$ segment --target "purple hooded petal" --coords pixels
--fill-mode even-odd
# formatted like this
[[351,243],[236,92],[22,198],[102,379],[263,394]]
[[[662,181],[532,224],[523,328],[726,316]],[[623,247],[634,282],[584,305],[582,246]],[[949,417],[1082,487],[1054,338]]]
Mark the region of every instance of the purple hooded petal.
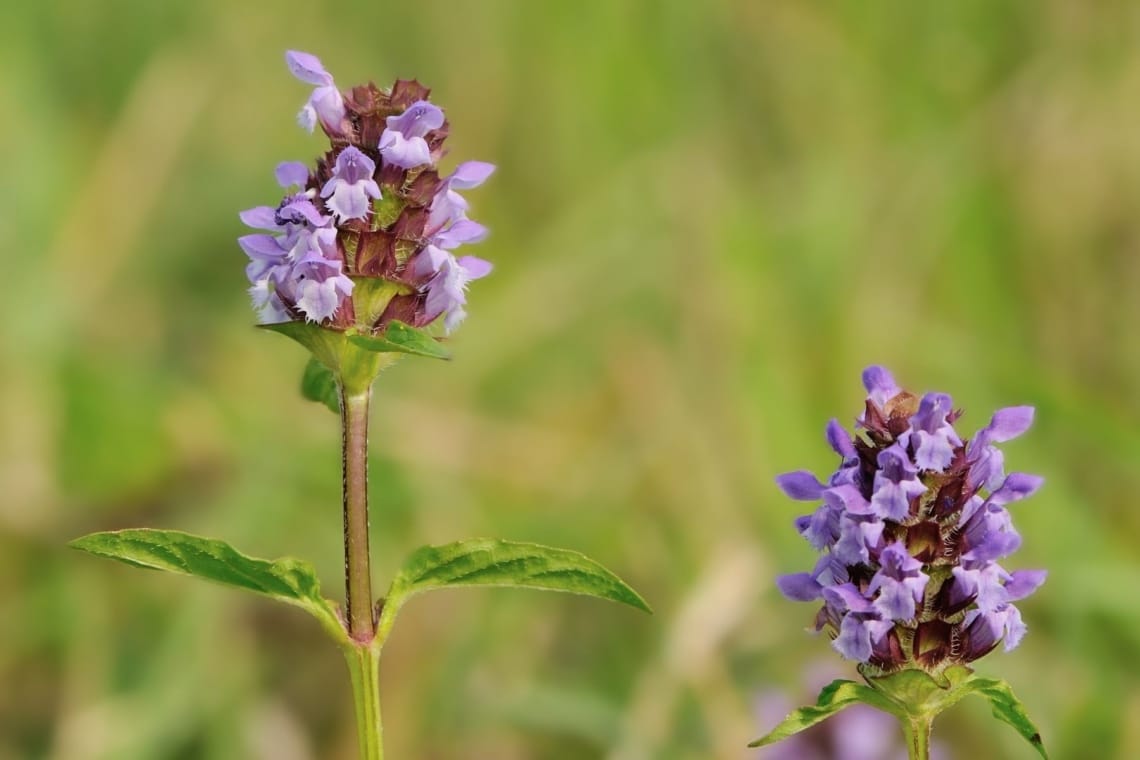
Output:
[[1011,473],[1005,480],[999,489],[991,495],[989,501],[995,504],[1003,505],[1024,499],[1032,495],[1040,488],[1044,481],[1042,477],[1025,473]]
[[862,374],[863,384],[869,396],[881,408],[885,403],[898,394],[901,390],[888,370],[878,365],[873,365],[866,368]]
[[460,164],[447,180],[450,187],[458,189],[471,189],[482,185],[493,173],[496,169],[495,165],[489,163],[477,161],[469,161]]
[[802,501],[816,501],[823,497],[824,485],[818,480],[814,474],[804,470],[800,470],[782,474],[776,478],[776,484],[790,498]]
[[1013,572],[1004,587],[1009,601],[1016,601],[1026,598],[1036,591],[1044,582],[1047,576],[1047,570],[1020,570]]
[[309,175],[308,167],[304,163],[293,161],[279,163],[275,171],[275,176],[280,186],[286,188],[295,185],[303,187],[307,184]]
[[999,409],[992,417],[991,421],[984,431],[989,442],[1001,443],[1016,438],[1028,430],[1034,420],[1035,410],[1033,406],[1018,406]]
[[862,614],[874,612],[874,608],[871,602],[865,598],[853,583],[846,583],[827,587],[822,589],[822,595],[825,601],[841,612],[858,613]]
[[463,269],[468,280],[473,280],[480,279],[490,274],[494,266],[489,262],[480,258],[471,256],[460,257],[457,261],[459,267]]
[[826,502],[835,508],[851,515],[869,516],[875,514],[870,504],[863,496],[859,489],[852,485],[841,485],[828,488],[823,492],[823,497]]
[[781,593],[787,598],[794,601],[813,601],[820,598],[822,589],[821,585],[809,573],[798,573],[782,575],[777,578],[777,585]]
[[304,194],[299,194],[286,200],[276,211],[276,217],[278,224],[310,225],[314,227],[325,227],[331,222],[331,218],[321,214],[311,200]]
[[341,151],[337,158],[332,176],[321,189],[321,196],[326,199],[326,206],[341,220],[365,218],[371,210],[371,200],[380,198],[380,190],[373,178],[375,163],[355,146],[348,146]]
[[270,230],[276,230],[278,226],[276,219],[276,209],[268,206],[260,206],[243,211],[239,213],[240,220],[246,225],[255,229]]
[[467,219],[461,219],[443,231],[436,234],[433,238],[434,244],[444,249],[451,250],[463,244],[478,243],[488,236],[488,229],[483,225]]
[[826,429],[826,437],[829,444],[834,451],[845,459],[853,459],[857,454],[851,437],[838,420],[833,418],[828,423]]
[[429,132],[441,128],[444,122],[444,113],[439,107],[427,101],[421,100],[412,104],[400,115],[387,117],[386,124],[388,129],[401,134],[406,138],[423,137]]
[[290,71],[295,77],[304,82],[318,86],[333,84],[333,77],[327,72],[318,58],[311,54],[298,51],[286,51],[286,58],[287,65]]
[[286,252],[281,247],[277,237],[265,234],[251,234],[238,238],[239,245],[250,257],[275,259],[284,256]]

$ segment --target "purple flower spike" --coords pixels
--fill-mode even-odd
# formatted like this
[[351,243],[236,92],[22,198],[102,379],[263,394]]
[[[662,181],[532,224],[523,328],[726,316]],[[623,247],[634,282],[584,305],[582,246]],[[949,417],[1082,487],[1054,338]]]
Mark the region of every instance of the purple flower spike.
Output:
[[[276,166],[275,176],[284,193],[275,204],[259,205],[239,213],[242,223],[256,231],[238,240],[246,256],[250,295],[261,322],[310,322],[331,333],[357,332],[382,337],[396,323],[421,331],[438,321],[446,333],[454,330],[465,317],[468,285],[490,273],[492,265],[481,258],[457,255],[458,247],[479,242],[489,235],[486,227],[468,217],[468,202],[459,192],[481,186],[495,171],[493,164],[477,161],[461,162],[449,176],[439,177],[433,162],[446,152],[447,125],[442,108],[427,101],[431,90],[414,80],[399,80],[385,88],[369,83],[341,91],[319,57],[292,49],[284,55],[290,73],[313,89],[298,118],[311,132],[319,122],[329,143],[310,164],[287,160]],[[368,286],[357,291],[354,283]]]
[[811,472],[802,470],[782,474],[776,478],[777,485],[787,496],[793,499],[803,501],[816,501],[823,497],[824,486]]
[[400,115],[387,118],[387,127],[382,134],[378,146],[385,163],[407,169],[432,163],[430,149],[425,138],[428,133],[443,127],[444,115],[442,110],[430,102],[421,100],[411,105]]
[[343,97],[336,87],[332,76],[325,69],[317,57],[307,53],[289,50],[286,54],[286,61],[291,73],[300,80],[316,86],[309,99],[298,115],[298,123],[312,133],[318,119],[330,134],[341,134],[341,126],[346,114],[346,109]]
[[339,153],[332,176],[321,189],[321,196],[326,199],[326,205],[341,221],[365,218],[371,209],[371,200],[381,199],[381,191],[373,176],[376,164],[362,152],[351,145]]
[[786,597],[799,601],[824,601],[815,619],[817,630],[827,630],[842,656],[867,664],[876,674],[917,667],[933,672],[952,663],[967,663],[993,650],[1002,639],[1007,649],[1016,646],[1026,629],[1013,603],[1033,593],[1046,578],[1043,570],[1008,572],[997,563],[1022,544],[1007,506],[1035,494],[1043,479],[1022,472],[1005,475],[1002,452],[993,445],[1024,432],[1033,418],[1031,407],[1001,409],[968,446],[956,434],[952,423],[960,416],[947,394],[928,393],[916,404],[883,367],[871,366],[862,375],[869,398],[854,441],[837,421],[828,422],[826,442],[842,458],[837,470],[822,480],[804,470],[779,475],[777,482],[786,495],[796,500],[825,502],[811,514],[796,518],[795,527],[822,555],[813,572],[782,576],[778,584]]

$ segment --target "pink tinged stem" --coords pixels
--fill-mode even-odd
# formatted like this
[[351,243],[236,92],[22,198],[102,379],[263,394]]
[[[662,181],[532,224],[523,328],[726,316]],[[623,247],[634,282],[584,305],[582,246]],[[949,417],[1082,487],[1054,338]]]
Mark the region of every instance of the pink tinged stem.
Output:
[[342,441],[344,534],[346,590],[346,616],[351,637],[359,642],[370,642],[375,634],[370,571],[369,530],[367,480],[367,462],[370,386],[361,389],[347,389],[342,385],[340,389],[340,400],[343,436]]

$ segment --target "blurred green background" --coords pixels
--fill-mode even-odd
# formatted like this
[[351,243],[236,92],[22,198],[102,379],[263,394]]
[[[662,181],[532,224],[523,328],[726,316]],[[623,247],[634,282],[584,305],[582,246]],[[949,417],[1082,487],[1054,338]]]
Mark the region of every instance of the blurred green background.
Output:
[[[0,311],[0,758],[353,759],[355,739],[343,660],[304,614],[214,587],[116,566],[65,549],[66,540],[87,531],[131,526],[171,527],[218,535],[253,554],[313,558],[330,593],[342,585],[336,418],[297,395],[302,349],[251,327],[236,211],[278,199],[271,169],[279,159],[312,159],[324,147],[293,123],[308,92],[283,66],[286,47],[318,53],[341,85],[414,76],[429,84],[453,123],[448,165],[473,157],[501,166],[493,181],[468,197],[494,236],[479,249],[498,269],[474,287],[452,364],[409,360],[382,377],[375,406],[372,467],[374,549],[380,586],[413,546],[482,534],[580,548],[620,572],[656,605],[655,617],[584,598],[512,591],[444,592],[416,600],[405,612],[385,654],[384,705],[390,757],[651,760],[763,757],[742,747],[762,732],[753,703],[767,689],[804,697],[806,673],[836,659],[825,641],[804,634],[814,610],[779,597],[772,576],[808,568],[814,556],[790,526],[801,507],[781,497],[771,478],[786,469],[834,466],[821,432],[830,415],[850,422],[861,406],[860,368],[881,361],[912,389],[953,392],[971,432],[1000,404],[1035,403],[1036,429],[1006,448],[1009,467],[1045,474],[1048,486],[1014,513],[1026,543],[1009,567],[1049,567],[1050,582],[1021,608],[1032,631],[1018,650],[980,663],[1014,683],[1058,758],[1140,757],[1140,509],[1140,295],[1140,8],[1131,2],[698,2],[521,0],[385,2],[46,0],[6,6],[0,37],[3,294]],[[1029,758],[1033,751],[977,703],[956,707],[937,731],[956,757]]]

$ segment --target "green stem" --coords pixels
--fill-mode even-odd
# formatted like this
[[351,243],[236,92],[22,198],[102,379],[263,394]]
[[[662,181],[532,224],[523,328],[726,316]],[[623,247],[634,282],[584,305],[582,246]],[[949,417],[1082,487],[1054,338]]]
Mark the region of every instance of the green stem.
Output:
[[902,722],[909,760],[929,760],[930,754],[930,740],[932,729],[933,717],[929,715],[912,715],[906,720]]
[[342,441],[344,532],[346,592],[346,615],[350,635],[356,642],[366,644],[371,642],[375,633],[370,568],[367,475],[367,463],[370,385],[366,385],[363,390],[348,388],[342,383],[339,389],[343,436]]
[[380,647],[373,643],[368,644],[354,644],[343,647],[351,676],[360,748],[360,760],[383,760],[382,728],[379,681],[379,669]]

